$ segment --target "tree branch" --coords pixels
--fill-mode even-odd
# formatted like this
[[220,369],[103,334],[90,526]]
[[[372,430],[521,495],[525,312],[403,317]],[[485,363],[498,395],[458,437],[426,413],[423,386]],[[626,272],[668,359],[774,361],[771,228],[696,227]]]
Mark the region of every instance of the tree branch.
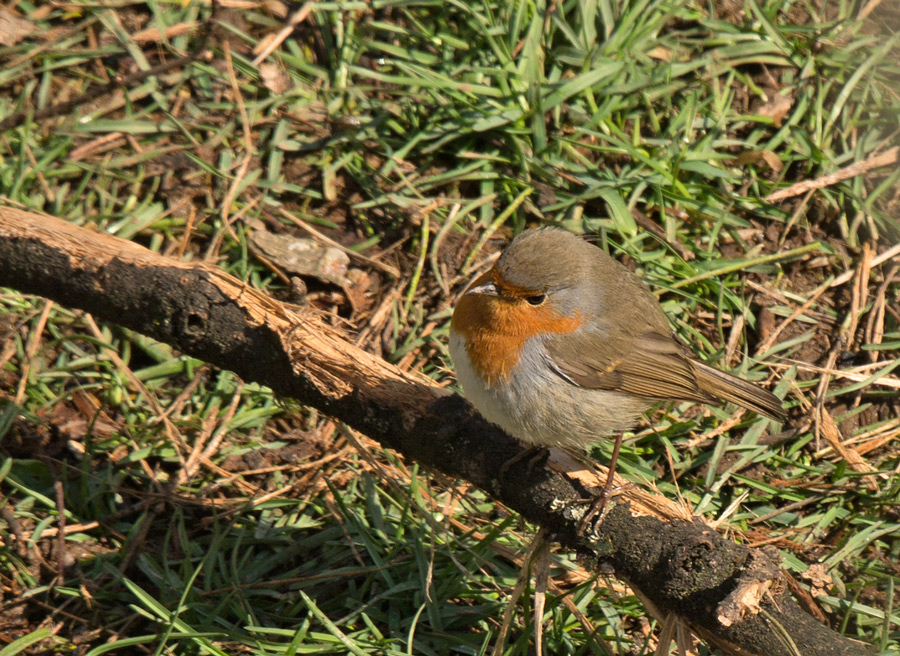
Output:
[[660,619],[673,613],[711,644],[733,654],[843,656],[871,653],[868,649],[831,631],[801,610],[787,592],[777,554],[736,545],[665,499],[627,484],[591,541],[578,536],[577,526],[596,475],[581,471],[566,456],[554,454],[544,468],[523,462],[512,466],[500,482],[495,473],[522,449],[516,442],[482,419],[460,396],[448,394],[426,378],[406,373],[352,345],[311,311],[291,310],[213,267],[168,259],[109,235],[79,228],[58,219],[0,207],[0,285],[44,296],[148,335],[327,413],[409,458],[454,477],[465,478],[535,523],[545,526],[559,543],[582,552],[592,563],[613,567]]

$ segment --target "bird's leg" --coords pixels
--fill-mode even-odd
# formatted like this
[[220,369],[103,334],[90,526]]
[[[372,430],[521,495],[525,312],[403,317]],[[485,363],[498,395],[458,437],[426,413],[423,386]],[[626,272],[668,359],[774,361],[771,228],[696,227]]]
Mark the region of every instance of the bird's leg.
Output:
[[607,478],[601,493],[592,500],[590,507],[580,522],[579,527],[579,533],[584,534],[590,529],[593,529],[593,519],[601,516],[611,495],[614,482],[615,469],[623,440],[623,433],[619,432],[616,436],[612,454],[608,468],[608,473]]
[[549,449],[541,446],[531,445],[520,452],[508,460],[501,466],[498,477],[500,482],[503,482],[507,473],[512,466],[526,459],[528,460],[528,469],[530,473],[532,468],[549,456]]

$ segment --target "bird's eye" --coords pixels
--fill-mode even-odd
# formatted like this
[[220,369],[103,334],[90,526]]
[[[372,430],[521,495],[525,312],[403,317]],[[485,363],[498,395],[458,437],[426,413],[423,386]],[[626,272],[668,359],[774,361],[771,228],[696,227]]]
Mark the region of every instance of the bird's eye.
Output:
[[533,295],[525,297],[526,302],[533,306],[539,306],[544,302],[546,298],[546,294],[539,294],[537,295]]

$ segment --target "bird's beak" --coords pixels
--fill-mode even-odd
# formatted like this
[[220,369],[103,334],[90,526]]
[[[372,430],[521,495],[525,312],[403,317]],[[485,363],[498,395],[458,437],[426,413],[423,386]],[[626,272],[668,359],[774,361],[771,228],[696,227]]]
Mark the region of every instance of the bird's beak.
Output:
[[469,286],[463,291],[463,296],[472,295],[495,296],[499,296],[499,291],[493,281],[493,269],[483,273],[469,284]]
[[498,296],[499,294],[497,287],[493,282],[488,282],[488,283],[472,286],[465,291],[465,295],[475,295]]

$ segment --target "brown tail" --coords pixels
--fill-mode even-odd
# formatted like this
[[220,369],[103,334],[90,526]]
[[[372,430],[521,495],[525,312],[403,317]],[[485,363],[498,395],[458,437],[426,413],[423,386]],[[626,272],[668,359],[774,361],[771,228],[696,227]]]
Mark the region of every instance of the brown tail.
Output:
[[740,406],[775,420],[782,421],[788,417],[782,406],[782,401],[771,393],[766,390],[732,375],[696,361],[691,361],[696,369],[698,387],[711,396],[735,403]]

